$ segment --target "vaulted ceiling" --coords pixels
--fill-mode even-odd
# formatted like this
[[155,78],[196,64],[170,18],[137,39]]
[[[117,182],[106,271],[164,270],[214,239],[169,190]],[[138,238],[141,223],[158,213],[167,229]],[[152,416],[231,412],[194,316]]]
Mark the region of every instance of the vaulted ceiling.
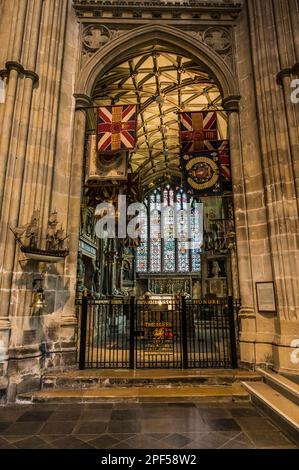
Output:
[[[198,111],[208,109],[219,109],[218,118],[219,138],[227,138],[227,115],[223,112],[221,94],[215,81],[198,65],[189,59],[165,50],[150,50],[133,57],[115,68],[99,79],[94,89],[94,100],[97,105],[124,104],[138,104],[139,108],[138,127],[138,137],[136,149],[130,154],[130,164],[133,172],[139,172],[144,186],[153,186],[160,180],[166,180],[175,176],[180,178],[179,157],[180,153],[179,138],[179,129],[180,111]],[[90,127],[95,129],[95,120],[91,118]]]

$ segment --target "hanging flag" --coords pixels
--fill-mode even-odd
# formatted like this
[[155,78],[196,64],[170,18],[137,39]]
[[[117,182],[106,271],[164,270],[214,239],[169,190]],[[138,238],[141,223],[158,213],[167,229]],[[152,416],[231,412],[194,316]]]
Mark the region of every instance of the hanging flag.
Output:
[[121,151],[130,150],[135,148],[137,136],[137,105],[118,105],[116,106],[111,106],[99,107],[97,111],[97,149],[98,153],[117,153]]
[[182,163],[185,186],[187,192],[195,196],[201,196],[201,197],[222,194],[222,184],[221,167],[218,152],[202,152],[201,154],[195,155],[185,154],[182,158]]
[[217,119],[217,112],[213,111],[203,111],[199,112],[185,112],[181,113],[180,128],[180,134],[181,152],[190,154],[203,151],[205,148],[205,141],[218,140]]
[[214,141],[209,141],[205,142],[205,150],[210,151],[217,151],[219,158],[221,166],[221,171],[223,183],[223,191],[231,191],[232,189],[231,165],[230,158],[230,149],[229,140],[216,140]]
[[127,152],[123,151],[113,155],[109,154],[98,154],[96,148],[96,134],[90,135],[88,140],[87,155],[86,184],[97,181],[112,181],[127,180]]

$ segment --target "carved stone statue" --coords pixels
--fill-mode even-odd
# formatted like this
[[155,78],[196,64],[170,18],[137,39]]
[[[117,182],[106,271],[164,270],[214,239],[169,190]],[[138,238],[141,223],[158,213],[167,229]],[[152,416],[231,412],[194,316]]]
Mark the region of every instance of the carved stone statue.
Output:
[[221,269],[219,263],[216,261],[214,261],[212,267],[212,273],[214,278],[219,278],[221,273]]

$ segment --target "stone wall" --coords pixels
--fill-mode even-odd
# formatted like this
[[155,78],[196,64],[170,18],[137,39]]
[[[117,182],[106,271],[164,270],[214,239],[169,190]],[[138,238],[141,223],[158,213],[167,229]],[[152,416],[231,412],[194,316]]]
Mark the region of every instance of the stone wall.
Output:
[[59,220],[69,232],[72,222],[70,214],[71,197],[70,190],[73,170],[72,149],[75,101],[73,97],[77,63],[78,26],[69,0],[17,0],[13,2],[4,2],[4,13],[1,19],[1,32],[7,46],[1,57],[2,74],[6,79],[6,101],[0,108],[3,118],[3,130],[1,134],[1,233],[0,237],[1,255],[1,295],[0,331],[3,348],[3,385],[9,380],[8,396],[12,400],[16,392],[39,387],[42,368],[52,365],[66,365],[75,363],[75,349],[74,334],[76,321],[73,301],[71,310],[67,308],[75,273],[69,269],[68,264],[47,265],[44,273],[47,306],[42,315],[31,308],[33,278],[43,267],[31,262],[20,262],[23,256],[17,247],[10,227],[21,226],[29,222],[34,209],[40,210],[41,233],[39,237],[44,237],[49,213],[57,208]]
[[299,105],[292,104],[290,82],[293,75],[285,70],[291,70],[298,61],[298,41],[299,21],[298,2],[291,0],[263,1],[253,0],[247,2],[254,78],[254,90],[256,99],[261,157],[264,181],[264,200],[266,205],[268,229],[272,265],[277,294],[278,310],[275,319],[275,337],[273,343],[273,356],[275,369],[286,372],[298,371],[298,365],[291,362],[291,342],[299,337],[299,262],[298,239],[299,230],[298,209],[298,117]]

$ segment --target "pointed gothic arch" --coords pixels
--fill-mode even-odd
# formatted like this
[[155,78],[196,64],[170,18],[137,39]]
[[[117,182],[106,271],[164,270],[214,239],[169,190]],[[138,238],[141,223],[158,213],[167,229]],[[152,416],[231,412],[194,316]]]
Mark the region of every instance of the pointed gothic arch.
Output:
[[175,51],[192,59],[203,66],[204,70],[211,74],[221,90],[224,101],[233,96],[238,96],[238,85],[232,72],[224,60],[208,46],[193,37],[187,33],[171,26],[159,25],[155,24],[142,26],[134,29],[128,33],[120,35],[110,41],[97,52],[94,55],[83,67],[80,71],[76,85],[76,96],[85,96],[90,97],[96,80],[117,65],[120,61],[124,61],[134,53],[149,45],[161,45],[175,50]]

